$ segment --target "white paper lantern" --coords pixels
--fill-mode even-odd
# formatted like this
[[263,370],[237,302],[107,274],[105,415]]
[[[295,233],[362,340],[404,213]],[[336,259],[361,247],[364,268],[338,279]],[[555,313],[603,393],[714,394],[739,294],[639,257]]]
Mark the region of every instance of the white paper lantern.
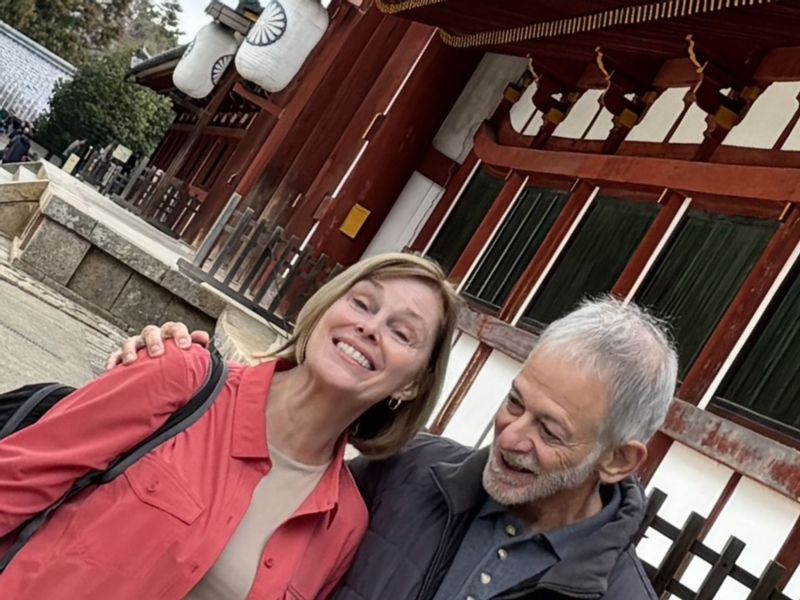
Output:
[[210,94],[236,53],[238,46],[237,42],[231,30],[217,23],[211,23],[201,28],[195,38],[189,45],[173,71],[173,82],[178,89],[190,97],[198,99],[204,98]]
[[315,0],[270,0],[257,20],[252,26],[246,38],[236,54],[235,65],[241,76],[269,92],[277,92],[285,88],[297,74],[308,56],[323,36],[328,26],[329,18],[326,10]]

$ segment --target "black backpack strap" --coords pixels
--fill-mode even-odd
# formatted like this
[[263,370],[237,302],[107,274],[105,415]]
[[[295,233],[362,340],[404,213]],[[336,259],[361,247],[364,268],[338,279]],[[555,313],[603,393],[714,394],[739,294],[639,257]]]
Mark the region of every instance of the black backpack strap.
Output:
[[210,350],[211,362],[207,376],[201,388],[186,405],[174,413],[157,431],[131,450],[116,460],[104,471],[96,471],[86,474],[75,482],[67,493],[52,505],[26,522],[19,531],[15,541],[0,560],[0,574],[6,568],[13,558],[46,521],[53,512],[66,502],[90,486],[109,482],[119,476],[126,469],[156,447],[186,429],[198,420],[210,407],[224,386],[227,378],[227,366],[216,351]]
[[11,416],[0,431],[0,439],[4,438],[16,431],[18,427],[31,412],[35,410],[40,403],[48,396],[52,393],[60,389],[71,390],[73,389],[58,383],[54,383],[45,385],[29,396],[25,401]]

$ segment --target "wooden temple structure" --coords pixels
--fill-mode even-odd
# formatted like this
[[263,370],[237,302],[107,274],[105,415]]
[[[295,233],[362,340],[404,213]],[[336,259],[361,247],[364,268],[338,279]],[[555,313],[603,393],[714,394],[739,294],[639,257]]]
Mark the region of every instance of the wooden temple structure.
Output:
[[[333,0],[328,31],[289,89],[270,95],[239,78],[232,65],[207,100],[191,101],[174,92],[169,75],[179,55],[164,55],[136,68],[136,81],[174,98],[177,115],[151,163],[183,186],[200,208],[179,236],[199,247],[233,198],[266,228],[279,227],[342,266],[375,251],[408,249],[438,259],[471,307],[454,348],[450,376],[432,429],[471,444],[487,443],[490,418],[499,404],[498,390],[508,385],[542,327],[588,295],[609,293],[650,307],[670,322],[681,354],[681,382],[668,421],[651,445],[651,459],[641,477],[669,491],[675,518],[682,520],[691,508],[709,519],[703,534],[711,542],[731,530],[748,542],[750,567],[757,573],[772,556],[787,568],[784,594],[800,598],[800,379],[800,37],[800,2],[789,0],[494,0]],[[208,14],[243,33],[252,20],[212,1]],[[747,597],[731,587],[725,598]]]

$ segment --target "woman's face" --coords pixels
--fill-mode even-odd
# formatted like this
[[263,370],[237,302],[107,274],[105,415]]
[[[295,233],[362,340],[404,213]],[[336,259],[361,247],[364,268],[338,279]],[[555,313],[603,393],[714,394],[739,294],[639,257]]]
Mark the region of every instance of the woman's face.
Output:
[[393,278],[380,280],[363,280],[357,283],[324,313],[311,335],[307,344],[305,363],[316,378],[363,405],[365,409],[377,402],[393,395],[404,401],[414,396],[413,385],[421,372],[428,364],[443,314],[442,303],[438,293],[423,281],[412,278]]

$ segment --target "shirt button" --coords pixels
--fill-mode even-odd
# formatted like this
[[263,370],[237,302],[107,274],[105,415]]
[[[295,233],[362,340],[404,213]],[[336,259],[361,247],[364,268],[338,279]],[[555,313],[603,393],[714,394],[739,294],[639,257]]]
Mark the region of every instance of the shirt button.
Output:
[[151,482],[147,485],[145,489],[146,493],[151,494],[155,493],[155,492],[158,488],[159,484],[158,480],[156,480]]
[[265,567],[268,568],[272,568],[274,565],[274,559],[272,558],[267,558],[264,562]]
[[474,596],[469,595],[469,596],[466,597],[466,600],[475,600]]
[[485,572],[482,572],[480,576],[480,580],[482,584],[487,585],[492,582],[491,581],[491,575]]
[[515,526],[511,525],[506,525],[505,530],[506,534],[513,537],[517,534],[517,530]]
[[500,560],[506,560],[508,556],[508,554],[507,550],[501,548],[497,551],[497,555]]

